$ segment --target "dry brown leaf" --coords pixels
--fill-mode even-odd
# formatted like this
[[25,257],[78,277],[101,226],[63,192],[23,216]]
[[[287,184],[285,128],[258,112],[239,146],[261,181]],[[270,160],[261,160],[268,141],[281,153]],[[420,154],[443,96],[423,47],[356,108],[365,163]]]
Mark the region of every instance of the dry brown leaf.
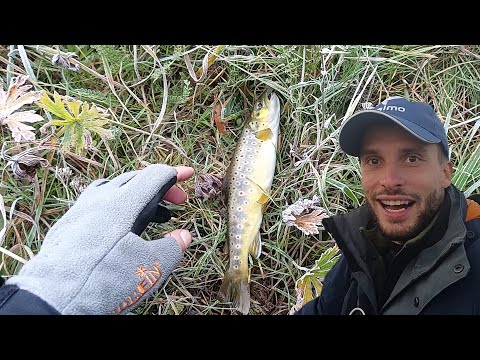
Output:
[[310,213],[300,215],[294,220],[295,226],[303,231],[306,235],[315,234],[319,233],[318,229],[318,225],[321,225],[321,221],[326,216],[323,216],[325,212],[323,209],[317,209]]
[[39,100],[41,92],[37,91],[29,91],[32,86],[30,85],[23,85],[29,77],[25,76],[19,76],[17,77],[12,77],[10,84],[6,92],[0,88],[0,125],[6,125],[10,130],[16,142],[20,142],[22,138],[26,140],[34,140],[35,136],[33,127],[25,124],[44,120],[42,116],[35,114],[34,110],[19,112],[14,112],[23,106]]
[[67,69],[75,71],[78,71],[80,67],[79,64],[72,61],[73,59],[78,60],[78,56],[76,53],[70,52],[65,54],[58,53],[54,55],[53,56],[51,61],[52,65],[55,65]]
[[283,211],[282,216],[283,222],[288,226],[294,226],[301,230],[306,235],[319,234],[319,227],[323,229],[322,223],[322,219],[329,216],[327,210],[316,205],[319,201],[317,196],[315,195],[312,200],[306,199],[300,199]]
[[10,166],[15,177],[22,179],[26,179],[33,183],[36,170],[41,167],[49,167],[49,161],[41,157],[34,155],[35,151],[34,149],[30,149],[14,156],[7,162],[7,166]]
[[[215,48],[215,49],[213,53],[209,55],[206,55],[207,59],[207,61],[205,62],[205,58],[202,64],[202,68],[198,69],[196,73],[195,73],[197,78],[203,78],[205,75],[208,69],[213,63],[216,59],[219,52],[225,48],[225,46],[224,45],[220,45]],[[206,63],[206,67],[205,64]]]
[[214,96],[214,106],[212,114],[212,117],[216,125],[217,129],[221,134],[225,134],[226,133],[226,129],[225,124],[222,120],[221,111],[222,113],[222,107],[220,103],[217,103],[218,96],[216,93]]
[[200,174],[196,176],[195,183],[195,197],[201,197],[206,200],[210,199],[219,195],[221,191],[223,176],[221,175],[216,175],[208,173],[203,173],[205,174]]
[[225,47],[225,45],[217,45],[212,54],[206,54],[202,62],[202,67],[195,72],[188,53],[184,53],[184,58],[187,69],[190,75],[195,82],[199,82],[203,80],[206,76],[209,66],[214,62],[218,55]]

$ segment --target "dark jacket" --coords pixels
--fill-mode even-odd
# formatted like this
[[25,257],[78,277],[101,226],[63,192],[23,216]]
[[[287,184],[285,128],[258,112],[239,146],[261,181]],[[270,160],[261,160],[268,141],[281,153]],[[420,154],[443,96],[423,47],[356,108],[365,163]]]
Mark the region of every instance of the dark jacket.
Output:
[[295,314],[468,314],[480,314],[480,241],[476,241],[480,235],[480,217],[466,222],[467,203],[463,194],[452,185],[446,190],[446,219],[438,219],[433,228],[445,228],[440,233],[436,232],[430,233],[427,240],[431,242],[423,247],[413,259],[405,262],[384,299],[379,295],[386,282],[384,271],[382,275],[381,259],[371,242],[363,236],[360,228],[365,227],[370,217],[368,208],[363,206],[348,214],[336,216],[324,220],[325,229],[332,234],[343,254],[326,276],[321,295],[306,304]]
[[59,312],[57,311],[42,299],[35,295],[27,291],[20,289],[14,285],[5,285],[0,288],[0,315],[59,315]]

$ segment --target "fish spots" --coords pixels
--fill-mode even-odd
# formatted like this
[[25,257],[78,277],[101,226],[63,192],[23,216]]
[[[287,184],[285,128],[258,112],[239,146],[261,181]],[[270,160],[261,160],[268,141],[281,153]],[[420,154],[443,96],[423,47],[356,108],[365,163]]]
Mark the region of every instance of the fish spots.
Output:
[[237,228],[241,230],[243,228],[242,224],[237,224]]

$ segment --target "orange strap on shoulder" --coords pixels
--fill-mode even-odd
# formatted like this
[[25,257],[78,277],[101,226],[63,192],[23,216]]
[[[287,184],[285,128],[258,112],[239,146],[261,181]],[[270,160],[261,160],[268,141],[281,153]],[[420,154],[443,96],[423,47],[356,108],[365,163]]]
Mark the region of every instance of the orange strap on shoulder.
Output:
[[477,202],[473,201],[475,200],[467,199],[467,212],[465,221],[468,221],[476,218],[480,218],[480,206]]

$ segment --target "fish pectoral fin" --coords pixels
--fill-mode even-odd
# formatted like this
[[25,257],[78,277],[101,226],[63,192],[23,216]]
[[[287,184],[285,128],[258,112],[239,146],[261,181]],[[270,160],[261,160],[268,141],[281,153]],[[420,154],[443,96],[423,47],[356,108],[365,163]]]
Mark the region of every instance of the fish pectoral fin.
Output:
[[262,193],[262,194],[258,200],[256,201],[261,205],[261,209],[262,213],[265,213],[266,211],[267,205],[269,198],[265,193]]
[[262,214],[265,214],[267,207],[268,203],[267,202],[263,204],[262,204],[261,208]]
[[227,238],[223,247],[223,253],[224,255],[228,255],[229,253],[229,243],[228,238]]
[[222,181],[221,189],[221,193],[223,197],[223,201],[226,206],[228,203],[229,191],[230,185],[230,181],[231,165],[228,166],[226,173],[223,178]]
[[273,134],[271,129],[269,128],[261,130],[260,130],[256,132],[256,137],[260,140],[264,141],[269,139],[272,138]]
[[262,246],[260,233],[258,233],[251,245],[249,251],[250,254],[256,258],[259,258],[261,254]]
[[267,203],[269,199],[267,195],[263,193],[262,194],[260,197],[257,201],[260,205],[263,205]]

